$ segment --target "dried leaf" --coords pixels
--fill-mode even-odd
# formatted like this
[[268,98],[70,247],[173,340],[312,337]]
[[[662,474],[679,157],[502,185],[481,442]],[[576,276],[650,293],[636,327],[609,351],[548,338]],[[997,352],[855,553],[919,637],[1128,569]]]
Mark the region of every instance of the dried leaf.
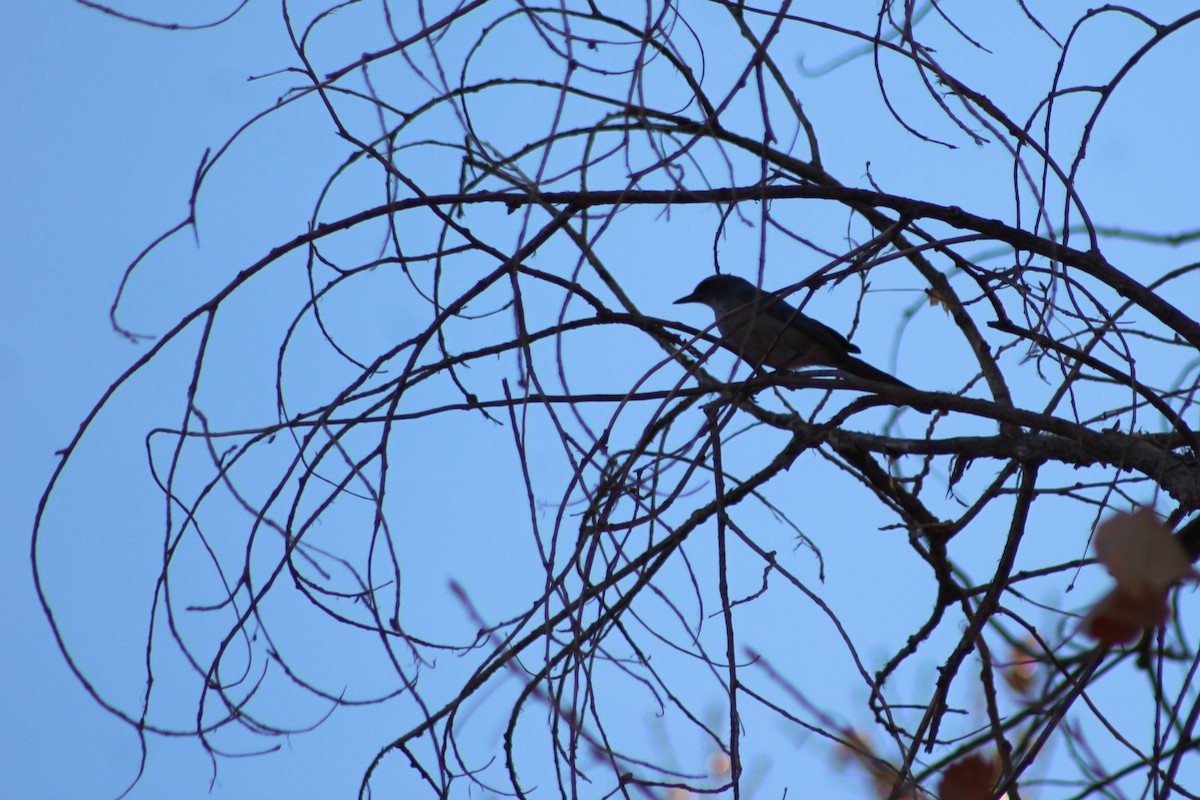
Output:
[[[859,767],[870,780],[875,795],[880,798],[896,797],[896,800],[914,800],[918,795],[915,787],[910,780],[900,778],[900,774],[889,762],[877,755],[869,740],[863,735],[852,729],[845,729],[840,732],[846,740],[846,744],[839,750],[835,757],[839,767],[844,767],[848,764],[853,764]],[[898,783],[900,791],[894,793]]]
[[1016,694],[1026,697],[1030,696],[1035,683],[1038,677],[1039,663],[1030,656],[1037,644],[1031,640],[1027,640],[1021,645],[1013,646],[1010,651],[1009,663],[1003,670],[1001,674],[1005,682]]
[[1116,514],[1097,527],[1094,545],[1097,557],[1105,566],[1124,592],[1131,595],[1159,594],[1191,573],[1191,564],[1183,547],[1165,528],[1151,509],[1143,507],[1132,513]]
[[707,771],[710,776],[716,778],[721,778],[729,774],[731,765],[729,757],[723,753],[719,752],[715,752],[707,759]]
[[938,793],[939,800],[995,800],[994,789],[999,773],[998,767],[990,760],[978,755],[970,755],[947,767],[939,784]]
[[931,307],[940,307],[948,314],[950,314],[950,308],[944,299],[933,289],[928,288],[924,289]]
[[1125,645],[1136,641],[1144,630],[1157,628],[1165,622],[1168,614],[1165,589],[1159,596],[1134,596],[1126,593],[1118,586],[1100,599],[1086,615],[1083,624],[1084,633],[1099,642],[1110,645]]
[[1155,629],[1165,622],[1168,614],[1167,594],[1171,587],[1183,579],[1196,577],[1184,548],[1161,523],[1150,508],[1141,508],[1134,512],[1114,515],[1097,527],[1094,545],[1097,557],[1113,577],[1118,585],[1094,605],[1085,618],[1082,628],[1085,634],[1102,643],[1113,645],[1128,644],[1137,639],[1143,631]]
[[958,455],[952,459],[951,472],[948,481],[948,488],[953,488],[961,479],[965,474],[966,469],[973,463],[974,458],[970,456]]

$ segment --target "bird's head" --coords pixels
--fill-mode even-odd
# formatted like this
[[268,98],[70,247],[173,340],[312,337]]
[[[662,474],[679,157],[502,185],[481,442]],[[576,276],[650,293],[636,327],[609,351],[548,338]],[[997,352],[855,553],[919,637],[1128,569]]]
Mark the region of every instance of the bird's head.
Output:
[[713,275],[702,280],[690,294],[675,301],[674,304],[697,303],[704,304],[715,310],[734,308],[754,302],[759,293],[753,284],[743,278],[731,275]]

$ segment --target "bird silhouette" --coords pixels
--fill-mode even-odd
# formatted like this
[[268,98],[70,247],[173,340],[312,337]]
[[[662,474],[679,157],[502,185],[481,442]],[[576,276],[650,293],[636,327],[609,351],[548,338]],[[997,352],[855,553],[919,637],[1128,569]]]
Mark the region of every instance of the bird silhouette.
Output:
[[859,348],[833,329],[803,314],[776,294],[762,291],[745,279],[730,275],[716,275],[703,279],[689,295],[676,300],[674,304],[697,303],[707,305],[713,310],[724,345],[753,367],[767,367],[789,370],[807,366],[828,366],[863,380],[910,389],[914,388],[851,354],[861,352]]

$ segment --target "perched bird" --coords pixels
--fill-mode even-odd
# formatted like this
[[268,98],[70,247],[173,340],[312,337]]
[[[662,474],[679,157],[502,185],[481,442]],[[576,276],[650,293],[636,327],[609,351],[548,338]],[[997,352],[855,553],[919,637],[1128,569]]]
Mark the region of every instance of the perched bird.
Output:
[[861,350],[831,328],[805,315],[775,294],[761,291],[746,279],[730,275],[714,275],[702,280],[690,294],[677,300],[674,304],[699,303],[709,306],[716,315],[717,325],[726,346],[753,367],[788,369],[818,365],[829,366],[863,380],[911,389],[909,385],[853,356]]

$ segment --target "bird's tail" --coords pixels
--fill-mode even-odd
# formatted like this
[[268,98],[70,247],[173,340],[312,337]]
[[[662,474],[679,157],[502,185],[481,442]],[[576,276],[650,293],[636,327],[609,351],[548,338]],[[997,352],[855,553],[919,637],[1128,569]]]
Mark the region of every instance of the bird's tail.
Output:
[[850,356],[845,356],[837,367],[849,374],[864,380],[909,389],[915,388],[908,384],[881,370],[876,368],[861,360]]

